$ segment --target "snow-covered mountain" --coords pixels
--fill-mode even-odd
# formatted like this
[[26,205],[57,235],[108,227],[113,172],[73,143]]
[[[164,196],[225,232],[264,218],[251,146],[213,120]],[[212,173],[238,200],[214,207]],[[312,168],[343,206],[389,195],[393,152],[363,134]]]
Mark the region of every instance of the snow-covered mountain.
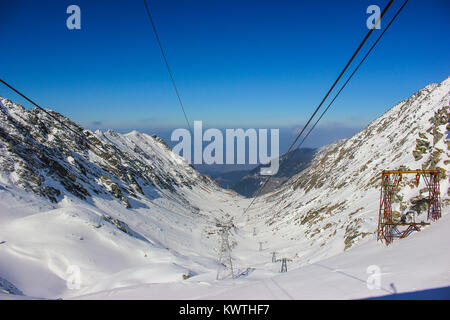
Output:
[[[84,200],[95,194],[121,200],[125,206],[131,208],[134,200],[139,199],[139,195],[147,195],[144,190],[148,187],[176,195],[175,188],[181,186],[189,188],[199,183],[206,189],[217,189],[213,182],[206,176],[202,176],[183,159],[172,152],[162,139],[133,131],[125,135],[121,135],[112,131],[91,133],[57,113],[51,111],[52,117],[38,109],[26,110],[21,106],[6,99],[1,99],[1,119],[0,138],[2,143],[1,158],[2,173],[10,182],[34,193],[46,197],[54,203],[62,199],[64,190]],[[81,139],[76,133],[84,135],[86,139]],[[181,201],[183,197],[177,197]]]
[[[250,228],[257,227],[260,231],[257,236],[261,239],[267,239],[271,237],[280,237],[279,246],[272,249],[307,262],[316,261],[350,248],[360,241],[374,241],[377,226],[381,178],[381,171],[403,168],[410,169],[437,169],[441,171],[440,186],[443,211],[448,212],[450,191],[449,186],[449,125],[450,77],[439,84],[430,84],[407,99],[403,100],[351,138],[321,148],[309,168],[296,175],[283,185],[281,189],[258,199],[247,218]],[[424,181],[417,185],[414,176],[404,176],[394,200],[393,210],[398,214],[410,208],[418,212],[418,220],[426,220],[426,197],[428,193]]]
[[[390,265],[390,272],[402,269],[402,262],[409,263],[412,257],[405,255],[393,264],[386,260],[384,252],[406,248],[411,255],[418,241],[434,245],[438,236],[428,232],[432,229],[442,233],[441,220],[386,249],[383,244],[375,242],[379,200],[381,171],[403,167],[413,169],[437,168],[441,170],[441,194],[444,222],[449,211],[449,114],[450,82],[449,78],[439,84],[431,84],[395,106],[356,135],[321,148],[315,152],[310,166],[285,182],[278,190],[258,198],[247,213],[243,213],[251,200],[221,188],[209,178],[200,174],[183,159],[171,151],[160,138],[139,133],[91,132],[53,111],[51,116],[37,109],[27,110],[7,99],[0,98],[0,288],[12,297],[75,298],[214,298],[306,298],[309,291],[315,297],[356,298],[385,294],[386,289],[368,292],[365,287],[343,294],[337,288],[348,288],[348,282],[335,280],[351,262],[347,278],[358,278],[368,265]],[[217,222],[232,219],[231,239],[233,262],[237,279],[216,282],[218,247]],[[417,219],[426,219],[423,205],[426,192],[424,183],[415,184],[415,177],[404,178],[395,197],[394,210],[400,212],[412,208],[421,213]],[[429,267],[418,268],[414,276],[418,285],[404,285],[401,290],[436,287],[439,282],[450,286],[448,256],[439,259],[443,267],[433,269],[434,279],[428,277]],[[273,250],[278,258],[284,257],[294,259],[282,284],[276,282],[279,266],[271,262]],[[74,289],[67,285],[75,269],[80,271],[82,288]],[[320,295],[317,281],[325,285],[331,280],[335,289]],[[73,131],[83,134],[95,147],[78,138]],[[291,291],[286,287],[297,281],[305,283]],[[442,255],[442,247],[427,252]]]
[[[100,282],[103,276],[122,272],[127,269],[147,266],[143,272],[148,276],[148,281],[170,281],[203,272],[214,267],[217,256],[216,219],[222,220],[226,215],[222,207],[233,207],[240,197],[222,189],[208,177],[200,174],[181,157],[171,151],[160,138],[136,132],[121,134],[112,131],[92,133],[57,113],[50,111],[52,116],[37,109],[28,110],[2,97],[0,104],[0,241],[0,277],[32,296],[55,297],[67,289],[64,280],[69,266],[76,265],[83,270],[85,287]],[[74,132],[82,133],[93,146],[77,136]]]
[[[263,189],[260,190],[260,194],[264,194],[276,190],[291,177],[309,167],[317,149],[307,148],[302,148],[293,150],[279,158],[280,167],[278,172],[268,182]],[[247,197],[252,197],[257,191],[262,183],[264,183],[267,177],[260,175],[261,167],[265,167],[260,165],[250,171],[244,176],[234,185],[230,188],[238,193]]]

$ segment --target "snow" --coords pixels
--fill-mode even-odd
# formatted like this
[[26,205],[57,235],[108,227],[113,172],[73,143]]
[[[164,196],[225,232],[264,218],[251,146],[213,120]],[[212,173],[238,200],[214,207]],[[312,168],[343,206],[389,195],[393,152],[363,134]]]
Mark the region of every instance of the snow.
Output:
[[[434,127],[430,120],[440,108],[446,108],[448,113],[450,97],[450,77],[439,84],[429,85],[408,99],[402,101],[373,122],[366,128],[351,138],[321,149],[310,167],[288,181],[279,191],[260,197],[249,212],[248,221],[249,229],[256,227],[258,231],[258,237],[263,241],[271,237],[271,248],[292,258],[299,257],[310,264],[342,252],[346,247],[369,241],[374,241],[378,218],[380,187],[379,175],[382,170],[397,169],[403,165],[412,169],[422,169],[431,158],[431,153],[442,149],[442,154],[436,166],[449,172],[449,155],[446,139],[441,139],[433,144],[432,134],[428,130],[435,129],[445,137],[446,124]],[[416,177],[404,175],[399,194],[403,199],[403,205],[410,206],[409,200],[420,195],[420,190],[426,187],[422,178],[418,186],[412,185]],[[421,159],[416,160],[412,153],[420,134],[425,134],[434,151],[427,151]],[[448,191],[450,186],[448,179],[441,179],[440,184],[442,202],[448,205],[449,199]],[[399,203],[393,203],[393,210],[402,211]],[[426,212],[417,217],[418,221],[426,219]]]
[[[450,226],[450,216],[446,215],[438,222],[420,233],[416,233],[405,241],[398,241],[387,247],[378,242],[366,243],[348,251],[317,263],[301,266],[296,263],[288,266],[289,272],[282,274],[276,274],[279,264],[270,263],[254,266],[256,270],[246,277],[234,280],[218,281],[203,277],[195,277],[186,281],[167,284],[155,284],[135,285],[112,290],[104,290],[86,295],[72,297],[76,299],[234,299],[357,299],[393,294],[450,286],[450,258],[447,248],[441,244],[449,242],[450,236],[447,231]],[[373,265],[378,266],[381,272],[380,289],[370,289],[367,284],[369,276],[368,267]],[[266,251],[260,254],[269,262],[270,256]],[[447,296],[440,297],[450,299],[450,292],[446,291]]]
[[[12,161],[14,170],[9,174],[0,173],[0,299],[245,299],[360,299],[450,286],[450,257],[446,244],[450,239],[448,179],[441,180],[442,218],[405,239],[396,241],[388,247],[375,239],[379,200],[379,181],[373,182],[380,170],[397,168],[401,164],[418,169],[430,159],[430,151],[417,161],[412,155],[419,132],[432,139],[429,120],[439,108],[448,106],[450,83],[448,78],[442,84],[428,86],[412,97],[401,102],[352,138],[327,146],[319,151],[311,167],[288,181],[281,189],[258,199],[247,213],[242,214],[251,200],[225,190],[197,172],[182,158],[169,150],[159,139],[134,131],[122,135],[110,130],[104,132],[96,131],[95,136],[105,145],[116,148],[127,157],[118,157],[118,161],[140,163],[151,174],[173,185],[172,189],[140,183],[143,191],[127,198],[132,208],[126,208],[122,202],[107,193],[93,192],[92,186],[112,192],[111,185],[101,179],[84,186],[91,191],[91,196],[85,201],[66,191],[56,204],[18,187],[21,178],[16,172],[23,166],[0,147],[0,160]],[[216,222],[234,219],[230,237],[236,279],[216,280],[219,241]],[[89,161],[96,170],[106,160],[90,151],[85,154],[74,152],[64,157],[75,175],[78,160]],[[26,111],[18,105],[0,98],[0,111],[6,109],[20,123],[27,123]],[[405,177],[400,192],[405,202],[419,194],[425,183],[412,187]],[[443,138],[432,147],[445,150],[436,165],[448,171],[448,148]],[[280,274],[280,263],[271,263],[272,251],[276,251],[277,258],[290,258],[287,273]],[[381,288],[369,289],[368,284],[373,268],[380,270]],[[73,278],[72,267],[80,269],[80,288],[68,286]],[[64,191],[57,179],[47,177],[45,184]],[[108,178],[124,190],[131,187],[111,174]],[[52,137],[60,138],[58,130],[52,130]],[[449,300],[448,291],[442,290],[440,294]],[[445,133],[445,125],[440,125],[437,130]],[[258,250],[260,241],[264,250]]]
[[[263,251],[259,251],[260,236],[253,236],[253,231],[240,227],[234,236],[238,243],[233,252],[233,260],[238,274],[245,274],[236,279],[216,280],[216,257],[212,248],[206,249],[199,244],[183,257],[175,249],[184,250],[183,242],[192,241],[187,235],[176,231],[166,234],[169,239],[159,238],[171,248],[166,249],[155,240],[147,242],[130,237],[105,223],[101,228],[94,228],[100,221],[98,209],[67,199],[60,204],[60,208],[41,212],[31,212],[28,206],[22,208],[13,206],[14,202],[3,189],[0,193],[2,199],[0,213],[13,211],[16,217],[3,220],[0,229],[1,239],[6,242],[0,245],[0,265],[1,275],[30,297],[73,299],[356,299],[446,286],[450,286],[450,257],[445,245],[450,239],[450,217],[447,210],[439,221],[404,240],[395,242],[387,248],[380,242],[370,241],[327,259],[309,263],[300,258],[288,264],[289,273],[279,274],[280,263],[271,263],[272,242],[280,247],[283,242],[272,237],[266,237]],[[79,290],[68,290],[66,283],[66,271],[69,265],[77,265],[81,268],[82,284]],[[367,268],[371,265],[378,265],[381,271],[381,290],[368,290],[366,283],[368,277]],[[182,276],[191,272],[196,275],[185,281]],[[236,207],[234,212],[237,216],[241,208]],[[244,207],[246,199],[239,203]],[[4,203],[12,205],[5,209]],[[253,269],[245,275],[247,268]],[[128,220],[130,226],[137,226]]]

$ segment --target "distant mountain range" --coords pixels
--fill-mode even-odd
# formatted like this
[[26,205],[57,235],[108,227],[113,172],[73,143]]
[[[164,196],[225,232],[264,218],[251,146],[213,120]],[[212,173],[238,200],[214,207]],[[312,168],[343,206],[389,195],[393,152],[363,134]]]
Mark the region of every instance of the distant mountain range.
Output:
[[[223,188],[233,190],[246,197],[252,197],[267,177],[260,175],[261,168],[266,166],[261,165],[253,166],[249,169],[242,166],[239,167],[246,169],[237,170],[238,165],[232,166],[228,170],[224,170],[223,165],[217,168],[213,166],[209,167],[206,165],[196,167],[199,171],[210,176]],[[294,150],[286,154],[279,158],[280,167],[278,173],[272,177],[261,192],[261,194],[273,191],[280,186],[291,177],[308,167],[315,154],[318,149],[312,148],[303,148]]]
[[[278,173],[274,175],[261,191],[261,195],[273,191],[278,188],[290,178],[305,169],[309,166],[316,153],[317,149],[307,148],[300,149],[296,149],[280,157],[279,161],[280,167]],[[246,173],[241,171],[228,173],[215,178],[217,182],[221,183],[222,179],[231,179],[240,179],[232,185],[231,189],[246,197],[252,197],[268,177],[260,175],[260,169],[265,166],[259,165],[259,166],[251,170]]]

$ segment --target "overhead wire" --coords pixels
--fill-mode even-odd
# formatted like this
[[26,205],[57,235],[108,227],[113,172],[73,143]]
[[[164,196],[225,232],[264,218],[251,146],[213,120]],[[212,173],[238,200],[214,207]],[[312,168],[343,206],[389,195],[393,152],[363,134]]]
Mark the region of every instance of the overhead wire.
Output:
[[155,23],[153,19],[148,5],[146,0],[144,0],[144,3],[148,18],[150,22],[156,39],[162,55],[163,59],[174,89],[179,103],[181,107],[183,113],[188,127],[192,135],[192,130],[181,98],[178,88],[176,84],[170,67],[164,50],[158,33],[156,27]]
[[47,110],[39,105],[24,94],[5,81],[1,79],[0,78],[0,82],[22,97],[29,102],[35,106],[40,110],[69,130],[84,141],[90,146],[94,148],[100,152],[100,153],[104,153],[104,151],[99,148],[94,144],[93,144],[83,135],[79,132],[76,131],[63,122]]
[[[312,120],[319,110],[340,79],[372,33],[377,25],[378,25],[393,2],[393,0],[390,0],[373,26],[366,35],[342,71],[316,109],[295,139],[289,148],[284,158],[280,158],[279,169],[283,162],[288,158],[288,154],[296,144],[298,140]],[[327,107],[326,110],[328,109],[356,72],[375,46],[379,41],[387,29],[397,17],[404,7],[408,1],[406,0],[402,6],[397,12],[387,27],[377,40],[357,67],[353,72],[346,82],[341,88],[332,101]],[[253,196],[252,200],[244,211],[244,215],[253,204],[259,195],[274,175],[269,175],[261,185]],[[304,138],[299,146],[304,142],[306,138],[324,115],[326,111],[324,111],[320,117]]]
[[[39,105],[24,94],[5,81],[0,78],[0,82],[22,97],[29,102],[35,106],[44,113],[73,133],[87,143],[88,145],[102,153],[104,152],[94,144],[93,144],[83,135],[70,127],[44,108]],[[177,87],[172,73],[170,68],[161,42],[148,6],[146,0],[144,2],[147,14],[152,26],[157,42],[159,46],[167,69],[173,86],[175,90],[179,103],[181,107],[187,124],[190,131],[192,132],[190,124],[185,111],[184,106],[182,101]]]
[[344,84],[337,93],[317,120],[304,137],[296,148],[297,149],[299,149],[311,132],[322,118],[339,95],[346,86],[353,76],[375,47],[394,21],[395,21],[397,17],[406,5],[407,4],[409,0],[406,0],[390,21],[386,27],[377,39],[373,44],[364,57],[348,78]]

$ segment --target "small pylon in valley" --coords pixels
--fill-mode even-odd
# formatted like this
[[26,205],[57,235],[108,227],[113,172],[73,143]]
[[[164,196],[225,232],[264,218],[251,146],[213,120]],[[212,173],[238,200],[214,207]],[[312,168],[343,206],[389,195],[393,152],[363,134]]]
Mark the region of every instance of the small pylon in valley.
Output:
[[263,249],[263,242],[259,242],[259,251],[262,251]]
[[277,261],[276,258],[276,252],[274,251],[270,253],[272,253],[272,263],[275,263]]
[[292,259],[284,258],[280,258],[282,259],[277,259],[276,262],[280,262],[281,261],[282,263],[280,272],[283,273],[284,273],[288,271],[287,266],[287,261],[292,262]]

